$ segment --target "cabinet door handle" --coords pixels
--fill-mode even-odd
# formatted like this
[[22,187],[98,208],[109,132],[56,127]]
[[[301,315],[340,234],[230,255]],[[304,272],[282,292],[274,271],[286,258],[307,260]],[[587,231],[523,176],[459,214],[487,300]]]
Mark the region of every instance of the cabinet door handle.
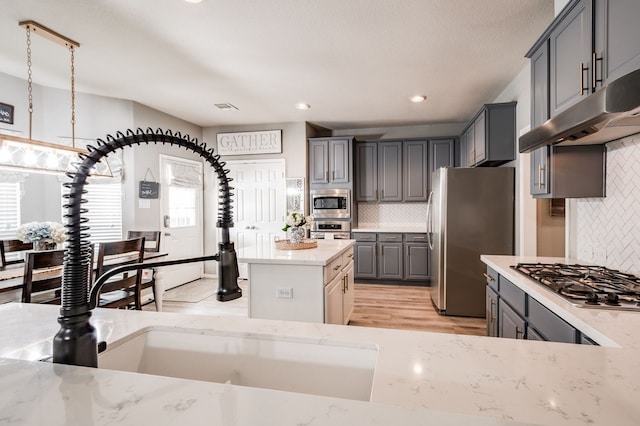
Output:
[[335,171],[332,171],[332,179],[334,182],[336,178],[335,175]]
[[495,281],[495,278],[491,276],[486,273],[483,273],[484,277],[488,280],[491,281]]
[[541,164],[539,164],[538,167],[538,188],[541,189],[543,185],[542,182],[543,176],[542,178],[543,172],[543,168]]
[[541,163],[539,166],[539,187],[542,188],[545,186],[545,175],[544,170],[545,172],[545,168]]
[[490,308],[489,317],[490,323],[492,323],[494,322],[496,318],[494,312],[494,308],[496,304],[494,300],[492,299],[490,304]]
[[[516,339],[524,339],[524,332],[520,330],[521,329],[517,326],[515,327],[516,335]],[[520,336],[522,337],[519,337]]]
[[580,94],[581,96],[588,92],[589,88],[588,86],[584,88],[584,72],[589,70],[588,64],[585,68],[584,63],[581,62],[579,65],[580,73]]
[[329,173],[327,170],[325,173],[325,179],[328,183],[329,181]]
[[344,286],[345,292],[348,291],[348,274],[346,274],[344,278]]
[[603,57],[598,58],[596,52],[592,52],[592,69],[593,67],[592,76],[592,85],[594,92],[598,83],[603,83],[603,79],[601,78],[597,78],[597,63],[601,61],[601,67],[603,62]]
[[343,293],[346,293],[346,277],[347,276],[343,277],[343,282],[342,289]]

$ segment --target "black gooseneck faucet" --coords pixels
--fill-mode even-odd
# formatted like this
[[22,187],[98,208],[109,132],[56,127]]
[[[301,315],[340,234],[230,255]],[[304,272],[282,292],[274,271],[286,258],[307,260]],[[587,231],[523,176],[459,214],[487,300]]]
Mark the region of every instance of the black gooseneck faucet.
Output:
[[[229,228],[233,226],[231,180],[228,176],[229,170],[224,169],[225,162],[219,162],[220,156],[213,153],[213,149],[195,139],[191,139],[188,135],[182,136],[179,132],[174,135],[170,130],[153,130],[149,128],[145,131],[139,128],[135,131],[117,132],[115,137],[108,135],[105,140],[97,139],[97,147],[87,146],[88,154],[79,154],[81,161],[76,172],[67,174],[73,180],[65,185],[70,190],[65,204],[66,212],[64,216],[67,238],[62,285],[62,300],[58,322],[61,328],[53,338],[53,362],[81,366],[97,367],[98,344],[96,329],[90,324],[91,310],[96,307],[99,289],[110,276],[128,270],[157,267],[210,260],[218,260],[218,275],[219,287],[217,293],[217,301],[228,301],[241,297],[243,291],[237,286],[238,266],[234,245],[229,238]],[[101,159],[118,150],[129,146],[156,143],[176,145],[197,153],[213,167],[217,175],[220,187],[218,216],[216,226],[222,229],[222,240],[219,244],[219,252],[215,255],[195,258],[171,260],[149,264],[144,263],[116,268],[96,281],[89,298],[89,275],[92,271],[88,219],[81,216],[88,210],[82,205],[86,202],[82,198],[86,191],[84,187],[92,169]]]

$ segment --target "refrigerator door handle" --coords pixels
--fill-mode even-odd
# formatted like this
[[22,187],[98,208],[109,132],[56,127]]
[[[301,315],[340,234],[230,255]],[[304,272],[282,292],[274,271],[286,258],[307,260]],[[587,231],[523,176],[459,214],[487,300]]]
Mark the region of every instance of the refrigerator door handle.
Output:
[[432,203],[433,191],[431,191],[428,198],[427,207],[427,239],[430,250],[434,249],[433,248],[432,229],[433,229],[432,222],[432,210],[433,206]]

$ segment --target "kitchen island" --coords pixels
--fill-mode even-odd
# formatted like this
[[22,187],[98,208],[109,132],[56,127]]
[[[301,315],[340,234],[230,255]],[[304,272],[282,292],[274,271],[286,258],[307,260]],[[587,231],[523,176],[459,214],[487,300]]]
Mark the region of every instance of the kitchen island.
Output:
[[364,401],[100,369],[56,365],[36,360],[50,356],[52,338],[57,330],[58,309],[54,306],[11,303],[0,306],[0,395],[2,418],[21,425],[58,424],[216,424],[239,425],[272,424],[284,425],[303,424],[501,425],[521,423],[551,425],[635,425],[640,414],[637,401],[640,396],[640,356],[634,331],[640,326],[640,316],[635,313],[586,313],[592,319],[582,318],[620,347],[581,345],[321,324],[122,310],[95,309],[91,322],[98,330],[99,340],[107,342],[108,350],[128,335],[148,326],[196,330],[241,336],[265,335],[293,341],[312,341],[316,344],[378,348],[369,401]]
[[322,240],[317,240],[318,247],[309,249],[283,250],[277,248],[275,242],[268,246],[253,246],[237,250],[238,262],[248,264],[249,307],[248,317],[253,318],[328,323],[347,324],[353,308],[353,252],[354,240]]

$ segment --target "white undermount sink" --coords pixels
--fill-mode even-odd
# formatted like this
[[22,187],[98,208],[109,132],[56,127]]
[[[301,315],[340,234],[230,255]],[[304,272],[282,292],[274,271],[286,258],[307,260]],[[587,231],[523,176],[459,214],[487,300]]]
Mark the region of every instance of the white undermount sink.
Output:
[[351,399],[369,401],[370,397],[378,350],[376,345],[353,345],[349,343],[287,338],[274,335],[246,333],[225,333],[206,330],[159,327],[147,327],[110,344],[105,352],[99,355],[99,368],[238,385]]

